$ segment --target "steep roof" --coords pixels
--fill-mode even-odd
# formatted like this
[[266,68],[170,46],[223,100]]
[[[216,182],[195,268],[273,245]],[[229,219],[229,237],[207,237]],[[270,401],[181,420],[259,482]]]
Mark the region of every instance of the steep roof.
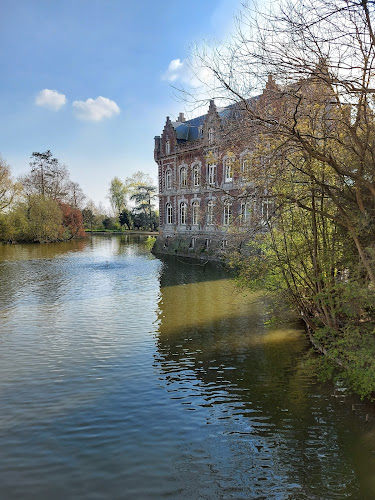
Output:
[[[195,118],[181,122],[180,121],[172,122],[172,125],[176,133],[177,141],[180,142],[192,141],[198,139],[202,137],[200,130],[203,126],[207,116],[207,114]],[[241,113],[241,107],[237,102],[228,106],[221,108],[217,109],[219,115],[221,119],[226,119],[237,118],[239,113]],[[260,96],[256,96],[249,99],[248,101],[250,105],[255,105]]]

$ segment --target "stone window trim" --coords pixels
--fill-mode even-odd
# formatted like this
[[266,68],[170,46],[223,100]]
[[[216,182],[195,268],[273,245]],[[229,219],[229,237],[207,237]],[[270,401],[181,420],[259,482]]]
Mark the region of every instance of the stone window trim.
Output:
[[233,166],[235,159],[233,156],[225,156],[223,160],[223,173],[224,183],[228,183],[233,181]]
[[193,187],[200,187],[201,183],[201,162],[194,162],[192,165],[192,167]]
[[171,151],[170,142],[169,138],[167,136],[165,146],[165,154],[168,155],[169,155]]
[[230,225],[232,221],[232,207],[233,205],[231,200],[228,199],[224,201],[223,208],[223,225],[226,226]]
[[200,203],[198,200],[194,200],[192,203],[192,225],[199,225],[200,219]]
[[171,203],[169,201],[166,205],[166,224],[170,225],[173,224],[173,208]]
[[216,186],[217,184],[217,166],[215,163],[209,162],[207,165],[207,173],[208,185],[212,186]]
[[207,225],[214,225],[214,210],[215,204],[214,200],[210,199],[207,203]]
[[181,201],[179,207],[179,221],[180,225],[187,225],[187,205],[185,201]]
[[172,189],[172,172],[171,168],[167,168],[165,172],[165,187],[167,190]]
[[187,165],[183,164],[179,167],[179,186],[182,188],[187,188]]
[[213,144],[215,140],[215,131],[213,127],[212,126],[208,128],[208,144]]

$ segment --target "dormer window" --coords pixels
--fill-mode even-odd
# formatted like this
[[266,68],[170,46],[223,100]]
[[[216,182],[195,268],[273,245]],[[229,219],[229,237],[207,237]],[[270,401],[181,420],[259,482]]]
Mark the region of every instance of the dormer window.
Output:
[[168,138],[166,141],[166,145],[165,149],[166,155],[169,155],[170,153],[170,141]]
[[214,140],[214,136],[215,136],[214,130],[213,128],[209,128],[208,131],[208,142],[209,144],[213,144]]

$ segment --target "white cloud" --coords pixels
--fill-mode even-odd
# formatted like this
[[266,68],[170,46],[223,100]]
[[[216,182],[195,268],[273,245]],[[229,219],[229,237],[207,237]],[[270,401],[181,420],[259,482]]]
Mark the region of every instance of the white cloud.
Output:
[[115,115],[120,113],[120,109],[116,102],[105,97],[100,96],[95,99],[90,98],[85,101],[74,101],[73,104],[77,117],[82,120],[91,121],[100,121],[105,118],[110,118]]
[[191,64],[185,60],[182,62],[179,58],[171,61],[166,72],[162,75],[162,79],[171,82],[183,84],[190,86],[194,88],[212,84],[213,75],[210,69],[206,67],[197,67],[196,69],[192,69]]
[[44,89],[36,96],[35,103],[36,105],[47,108],[54,111],[57,111],[63,107],[67,102],[66,96],[56,90]]
[[166,72],[163,74],[162,79],[168,81],[173,82],[177,80],[183,79],[187,70],[186,63],[182,62],[179,58],[171,61]]

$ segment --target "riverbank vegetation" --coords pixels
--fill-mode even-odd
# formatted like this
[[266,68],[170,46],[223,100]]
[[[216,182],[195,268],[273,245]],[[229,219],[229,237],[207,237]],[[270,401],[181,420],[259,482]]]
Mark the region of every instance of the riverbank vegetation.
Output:
[[113,223],[121,226],[130,229],[157,231],[159,223],[158,211],[155,208],[155,202],[157,190],[156,186],[154,186],[152,178],[143,172],[138,171],[123,182],[117,177],[113,178],[110,184],[108,195],[113,211],[117,214],[117,221]]
[[31,155],[30,172],[16,181],[12,178],[10,168],[4,160],[0,160],[0,241],[7,242],[41,242],[64,241],[74,238],[84,236],[83,221],[80,207],[85,197],[79,185],[71,180],[67,167],[61,164],[49,150],[43,153],[35,152]]
[[[231,100],[237,103],[241,111],[232,133],[232,140],[249,144],[247,171],[240,174],[248,177],[247,188],[239,195],[248,203],[254,195],[266,196],[262,221],[249,217],[250,223],[232,232],[249,233],[247,253],[238,248],[231,255],[231,262],[239,267],[239,278],[243,285],[255,288],[263,288],[285,296],[292,303],[307,325],[311,341],[316,350],[325,355],[316,358],[321,376],[342,378],[362,397],[373,397],[375,390],[375,67],[374,3],[366,1],[338,0],[328,3],[321,0],[303,2],[285,1],[267,10],[246,8],[239,17],[236,35],[229,46],[197,52],[194,59],[212,75],[212,91],[226,103]],[[265,86],[266,105],[261,108],[248,105],[248,99]]]

